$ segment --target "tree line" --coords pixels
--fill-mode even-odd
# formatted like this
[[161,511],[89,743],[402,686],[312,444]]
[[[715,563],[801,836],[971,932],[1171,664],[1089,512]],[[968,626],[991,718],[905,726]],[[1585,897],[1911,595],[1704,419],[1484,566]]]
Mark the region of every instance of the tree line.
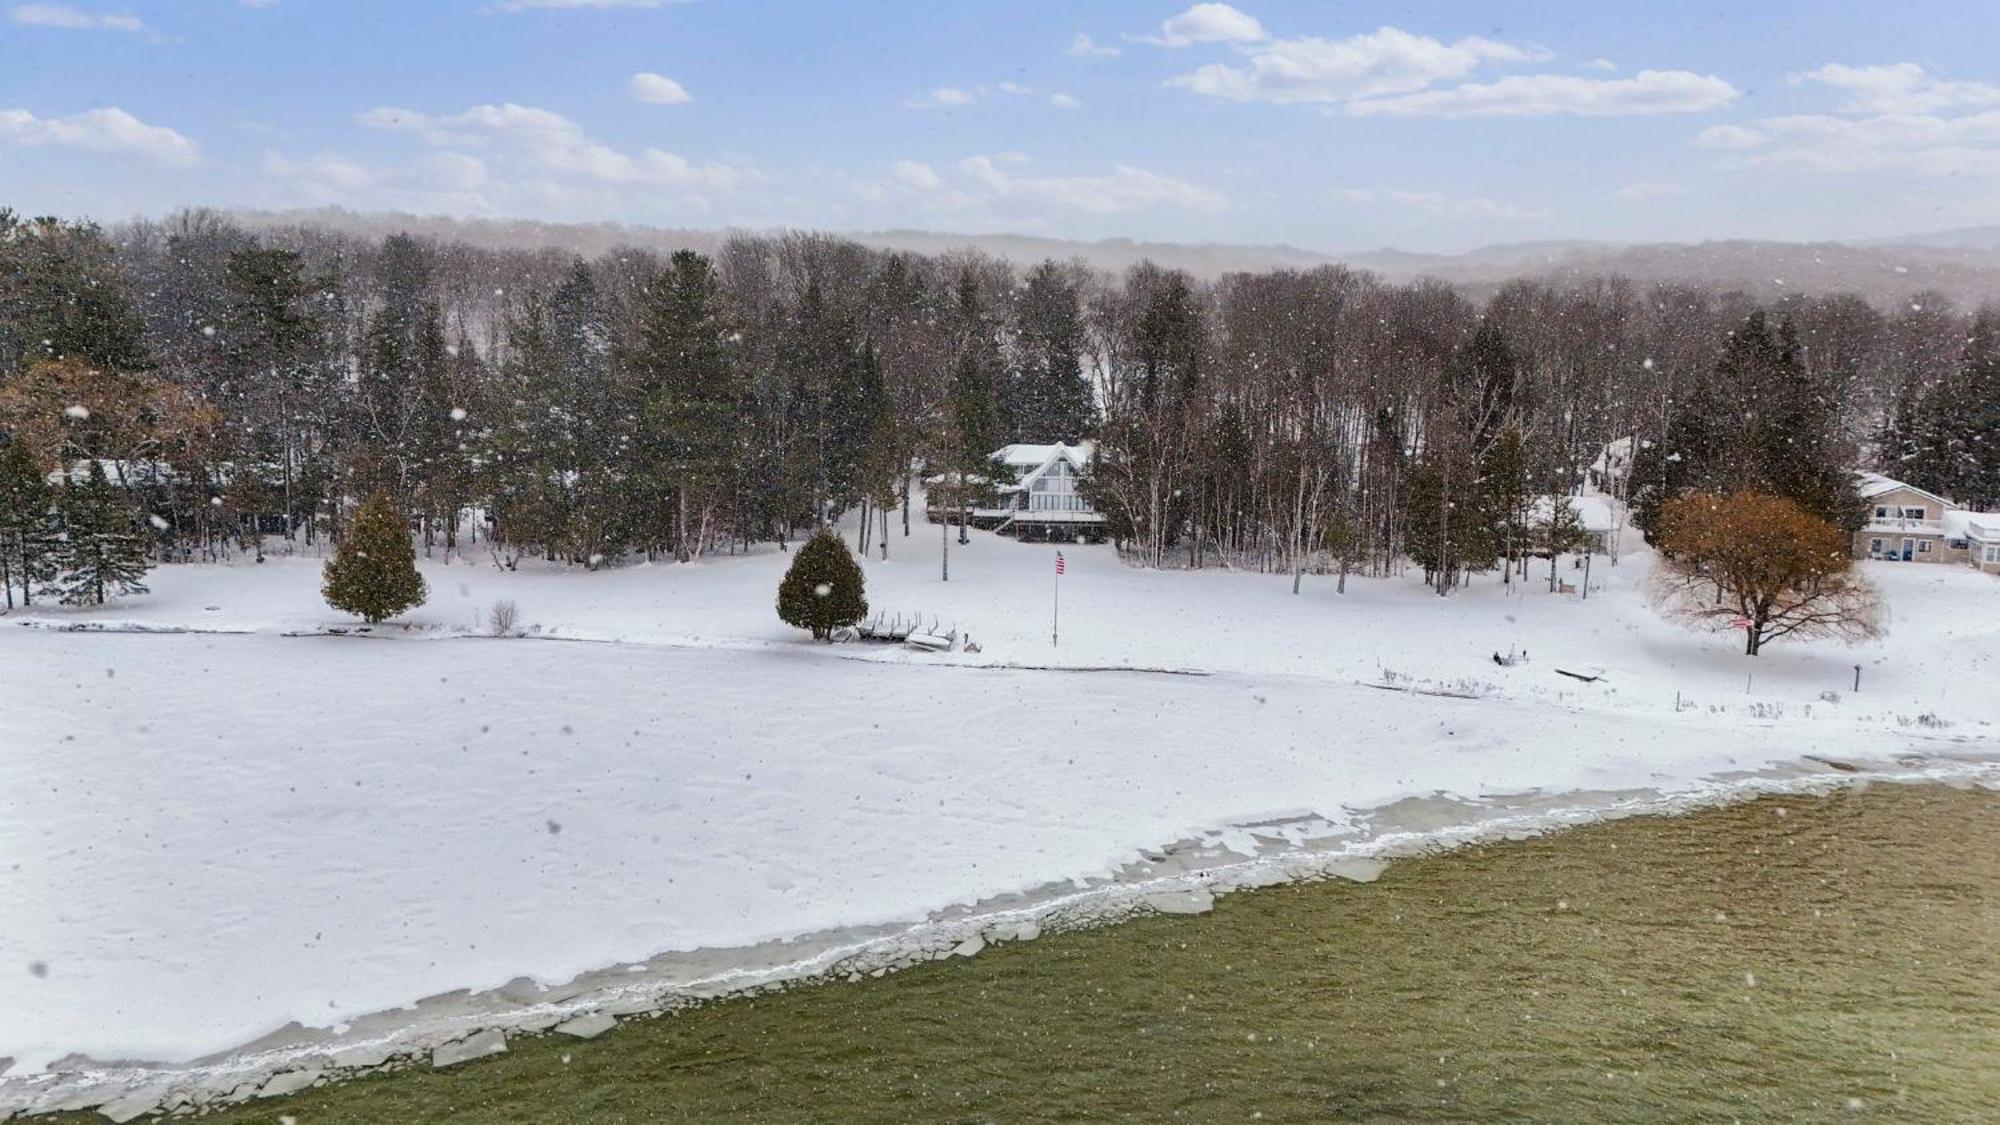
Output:
[[[554,251],[495,251],[398,235],[369,241],[306,226],[253,234],[205,211],[116,228],[0,213],[0,433],[37,476],[88,485],[93,465],[125,501],[128,532],[159,560],[262,552],[267,539],[338,540],[362,496],[392,496],[429,552],[482,552],[506,567],[531,554],[593,568],[625,557],[682,558],[792,537],[850,512],[883,551],[926,476],[975,481],[994,471],[988,456],[1007,442],[1096,441],[1097,457],[1083,484],[1130,558],[1142,564],[1381,574],[1414,562],[1443,594],[1484,570],[1508,577],[1576,539],[1565,506],[1608,444],[1630,438],[1631,470],[1599,483],[1629,493],[1641,530],[1677,495],[1753,490],[1784,497],[1839,529],[1859,526],[1849,470],[1864,463],[1976,506],[2000,506],[2000,309],[1960,310],[1936,293],[1888,310],[1844,294],[1757,299],[1701,286],[1519,280],[1478,295],[1430,281],[1395,285],[1344,267],[1227,275],[1213,283],[1144,263],[1112,278],[1070,261],[1019,267],[971,252],[931,256],[877,251],[825,234],[732,235],[711,255],[621,250],[586,261]],[[11,575],[27,574],[28,540],[66,541],[55,499],[4,526]]]

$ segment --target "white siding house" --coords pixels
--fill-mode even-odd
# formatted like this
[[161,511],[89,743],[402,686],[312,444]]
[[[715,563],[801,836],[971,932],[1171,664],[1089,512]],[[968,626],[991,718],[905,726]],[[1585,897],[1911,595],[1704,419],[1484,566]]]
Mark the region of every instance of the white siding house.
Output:
[[[1105,536],[1105,516],[1091,506],[1078,487],[1080,477],[1089,464],[1095,448],[1090,442],[1075,444],[1013,444],[996,451],[991,457],[1006,472],[993,482],[992,506],[971,509],[971,525],[1027,539],[1084,540],[1099,541]],[[932,509],[930,516],[935,523],[949,515]]]

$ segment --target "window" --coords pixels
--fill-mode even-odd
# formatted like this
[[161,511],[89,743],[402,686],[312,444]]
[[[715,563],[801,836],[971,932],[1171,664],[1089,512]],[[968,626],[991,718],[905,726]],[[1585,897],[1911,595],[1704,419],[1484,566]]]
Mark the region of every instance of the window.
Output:
[[1883,551],[1884,545],[1884,540],[1880,538],[1874,538],[1870,540],[1870,554],[1878,555]]
[[1875,509],[1875,516],[1879,519],[1887,518],[1889,515],[1889,509],[1887,506],[1879,505]]
[[1947,541],[1947,547],[1951,550],[1967,550],[1970,544],[1968,540],[1964,539],[1952,539]]
[[2000,563],[2000,545],[1993,545],[1985,547],[1985,561],[1995,563]]
[[1932,541],[1924,540],[1918,542],[1918,549],[1919,553],[1930,553],[1932,549]]
[[1920,506],[1916,507],[1904,507],[1902,510],[1902,515],[1904,519],[1922,520],[1926,518],[1926,508]]

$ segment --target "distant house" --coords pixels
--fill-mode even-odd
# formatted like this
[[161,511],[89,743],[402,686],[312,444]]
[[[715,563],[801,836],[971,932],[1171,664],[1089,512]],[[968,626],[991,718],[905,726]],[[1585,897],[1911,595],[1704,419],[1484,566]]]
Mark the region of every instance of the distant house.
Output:
[[[990,505],[971,509],[970,519],[972,526],[1029,539],[1101,541],[1105,535],[1105,516],[1090,505],[1077,486],[1095,451],[1091,442],[1075,444],[1013,444],[996,451],[991,457],[1006,472],[991,482]],[[929,513],[932,523],[944,520],[948,514],[932,508]]]
[[1545,496],[1536,499],[1530,513],[1530,518],[1537,525],[1547,523],[1553,504],[1560,502],[1568,506],[1582,528],[1585,536],[1584,550],[1591,554],[1606,555],[1616,553],[1618,535],[1624,523],[1620,505],[1611,497],[1594,493],[1557,497]]
[[1855,556],[1879,560],[1968,564],[1987,573],[2000,574],[2000,513],[1973,512],[1959,508],[1945,497],[1874,472],[1857,473],[1858,490],[1868,505],[1867,523],[1855,536]]

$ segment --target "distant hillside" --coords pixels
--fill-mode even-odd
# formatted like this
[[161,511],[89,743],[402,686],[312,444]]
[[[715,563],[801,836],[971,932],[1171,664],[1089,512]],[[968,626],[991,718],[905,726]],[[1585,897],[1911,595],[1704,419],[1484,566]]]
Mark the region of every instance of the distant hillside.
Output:
[[[956,234],[908,230],[837,232],[869,246],[933,254],[971,247],[1015,262],[1078,258],[1115,274],[1145,259],[1208,279],[1230,272],[1347,264],[1399,281],[1429,275],[1479,294],[1520,277],[1568,281],[1616,273],[1643,284],[1673,282],[1741,289],[1764,299],[1790,293],[1854,292],[1878,304],[1898,304],[1925,290],[1939,290],[1964,303],[2000,300],[2000,225],[1865,242],[1794,243],[1751,241],[1627,244],[1580,241],[1548,241],[1494,245],[1458,254],[1413,253],[1389,248],[1349,254],[1323,253],[1285,245],[1181,244],[1124,240],[1078,241],[1018,234]],[[618,246],[713,251],[729,232],[602,223],[578,224],[361,213],[325,209],[281,212],[234,211],[233,218],[253,229],[305,224],[373,238],[401,231],[495,249],[552,249],[593,257]]]

